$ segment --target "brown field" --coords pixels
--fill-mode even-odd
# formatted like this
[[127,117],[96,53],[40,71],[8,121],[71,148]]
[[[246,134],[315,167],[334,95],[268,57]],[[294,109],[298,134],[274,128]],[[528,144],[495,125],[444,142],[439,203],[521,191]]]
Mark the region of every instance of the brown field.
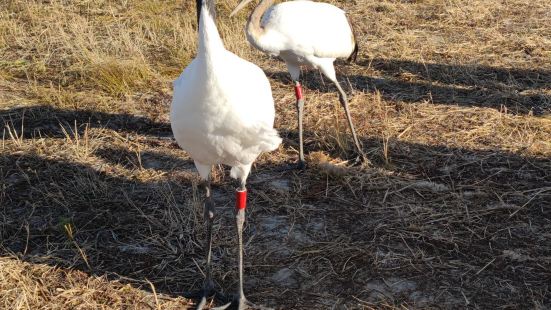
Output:
[[[283,63],[251,49],[243,32],[247,11],[232,19],[227,16],[238,0],[218,0],[219,28],[228,49],[262,67],[271,81],[278,114],[276,125],[285,143],[275,152],[260,156],[249,179],[250,203],[246,225],[245,289],[251,301],[280,309],[417,309],[422,308],[551,309],[551,2],[547,0],[381,0],[329,1],[347,10],[358,26],[360,53],[357,65],[338,64],[338,73],[350,93],[352,114],[371,165],[348,165],[354,148],[334,88],[315,71],[305,72],[305,146],[309,168],[302,172],[281,170],[298,158],[293,86]],[[118,0],[1,0],[0,5],[0,291],[0,309],[185,309],[197,301],[185,299],[185,293],[202,287],[205,233],[192,160],[173,141],[168,118],[173,81],[194,56],[196,41],[194,1]],[[215,170],[214,194],[219,212],[214,229],[214,277],[226,294],[236,291],[236,243],[233,213],[234,184],[223,167]],[[221,305],[223,300],[213,300],[211,306]]]

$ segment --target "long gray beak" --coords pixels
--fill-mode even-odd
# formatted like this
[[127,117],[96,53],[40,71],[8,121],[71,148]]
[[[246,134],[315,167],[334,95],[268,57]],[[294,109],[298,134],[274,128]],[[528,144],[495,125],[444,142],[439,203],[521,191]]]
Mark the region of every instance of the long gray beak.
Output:
[[232,12],[231,11],[230,17],[232,17],[239,11],[249,3],[253,0],[242,0]]

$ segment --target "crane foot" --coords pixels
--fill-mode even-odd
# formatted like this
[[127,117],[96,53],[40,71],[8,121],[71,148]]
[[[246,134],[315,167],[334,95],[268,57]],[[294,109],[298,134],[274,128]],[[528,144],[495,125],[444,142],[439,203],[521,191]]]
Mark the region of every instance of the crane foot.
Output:
[[[214,289],[212,283],[210,284],[206,284],[203,289],[195,292],[186,292],[182,295],[186,298],[191,299],[200,299],[200,300],[196,307],[197,310],[203,310],[207,304],[208,299],[212,297],[216,300],[223,302],[227,302],[228,297],[222,293]],[[231,301],[222,306],[214,308],[208,308],[214,310],[222,310],[227,308],[231,305]]]
[[245,310],[249,309],[258,310],[273,310],[275,309],[271,308],[260,305],[255,304],[249,301],[243,296],[238,298],[236,301],[237,305],[237,310]]
[[296,169],[301,170],[305,170],[307,168],[307,164],[306,163],[304,160],[299,160],[296,165]]
[[357,155],[353,161],[352,161],[354,165],[359,165],[363,166],[368,167],[372,165],[371,161],[369,160],[365,154],[359,154],[361,155]]

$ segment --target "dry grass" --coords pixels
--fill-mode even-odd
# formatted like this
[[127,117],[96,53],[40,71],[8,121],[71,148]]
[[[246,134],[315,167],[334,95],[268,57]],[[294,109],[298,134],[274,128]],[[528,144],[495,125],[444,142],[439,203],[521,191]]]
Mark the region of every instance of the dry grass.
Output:
[[[242,32],[246,14],[232,20],[226,17],[237,1],[219,0],[219,27],[229,49],[263,67],[271,79],[278,112],[276,124],[286,144],[276,152],[260,157],[250,179],[251,204],[246,229],[246,290],[253,301],[284,309],[521,308],[547,309],[551,305],[551,68],[551,4],[547,0],[515,0],[331,1],[347,10],[360,27],[361,51],[359,64],[339,67],[345,82],[353,87],[352,113],[372,167],[348,167],[345,160],[353,148],[335,92],[314,72],[306,73],[306,146],[310,167],[304,172],[276,172],[297,157],[294,97],[284,65],[249,48]],[[204,228],[196,190],[197,179],[191,160],[172,141],[168,117],[172,81],[194,55],[196,41],[193,1],[21,1],[9,0],[0,2],[0,120],[2,128],[0,158],[0,309],[182,309],[193,302],[182,297],[184,292],[202,286]],[[214,277],[224,289],[232,293],[236,284],[236,256],[232,210],[233,184],[224,169],[216,169],[214,193],[219,212],[215,227]]]
[[[4,257],[0,259],[0,285],[2,301],[1,306],[6,309],[103,309],[107,308],[120,309],[180,309],[185,308],[191,304],[183,298],[173,298],[162,295],[152,294],[135,288],[128,284],[123,284],[118,281],[109,281],[107,277],[91,277],[82,271],[68,270],[43,264],[31,264]],[[142,286],[148,288],[148,283],[144,280]]]

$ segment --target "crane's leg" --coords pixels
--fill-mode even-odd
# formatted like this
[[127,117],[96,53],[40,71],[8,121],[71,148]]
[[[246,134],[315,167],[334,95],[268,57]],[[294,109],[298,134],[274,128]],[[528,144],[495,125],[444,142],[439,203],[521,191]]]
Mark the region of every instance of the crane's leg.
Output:
[[238,263],[239,277],[238,300],[239,304],[238,306],[240,310],[245,308],[246,299],[244,295],[243,286],[243,279],[244,275],[243,268],[243,236],[242,236],[245,219],[245,214],[247,191],[244,182],[236,192],[236,225],[238,237]]
[[[197,310],[203,309],[207,302],[207,298],[213,295],[219,294],[214,289],[214,283],[212,280],[211,266],[212,258],[212,227],[214,219],[215,213],[215,207],[214,203],[212,199],[211,190],[210,177],[208,180],[204,181],[201,185],[205,193],[204,208],[204,219],[206,224],[207,236],[206,259],[206,277],[201,295],[201,300],[197,306]],[[226,309],[230,304],[221,307],[220,309]]]
[[214,217],[215,209],[213,201],[212,202],[210,180],[205,180],[200,186],[204,191],[205,199],[203,205],[203,212],[204,218],[206,225],[207,235],[206,258],[206,276],[203,288],[201,302],[197,305],[197,309],[203,309],[206,303],[207,299],[211,294],[213,292],[214,286],[211,275],[212,242],[212,228]]
[[239,282],[237,301],[238,310],[244,310],[249,308],[263,310],[271,310],[271,308],[267,308],[263,306],[253,304],[247,300],[244,294],[243,287],[244,278],[243,259],[243,228],[245,220],[245,214],[247,195],[245,180],[241,180],[240,187],[236,191],[236,225],[238,237],[238,260]]
[[303,114],[304,104],[303,93],[301,83],[297,80],[295,83],[295,94],[297,99],[296,104],[298,115],[298,120],[299,142],[299,154],[298,169],[305,169],[305,164],[303,144]]
[[303,138],[303,113],[304,103],[302,87],[301,83],[299,82],[300,78],[300,65],[295,63],[285,61],[289,73],[295,85],[294,84],[296,99],[296,105],[298,114],[298,118],[299,144],[299,158],[297,166],[298,169],[304,169],[306,165],[304,157]]
[[326,64],[320,68],[323,73],[334,83],[337,88],[339,92],[339,99],[342,106],[343,106],[350,130],[351,130],[354,142],[357,152],[358,156],[357,161],[368,162],[367,158],[363,151],[360,143],[357,136],[350,113],[349,109],[347,96],[337,80],[335,70],[332,62]]
[[350,130],[351,130],[355,146],[359,157],[358,159],[363,162],[368,162],[368,159],[363,151],[360,143],[357,136],[352,119],[350,114],[347,97],[345,93],[337,80],[334,80],[335,84],[339,92],[339,100],[345,111],[346,116]]

